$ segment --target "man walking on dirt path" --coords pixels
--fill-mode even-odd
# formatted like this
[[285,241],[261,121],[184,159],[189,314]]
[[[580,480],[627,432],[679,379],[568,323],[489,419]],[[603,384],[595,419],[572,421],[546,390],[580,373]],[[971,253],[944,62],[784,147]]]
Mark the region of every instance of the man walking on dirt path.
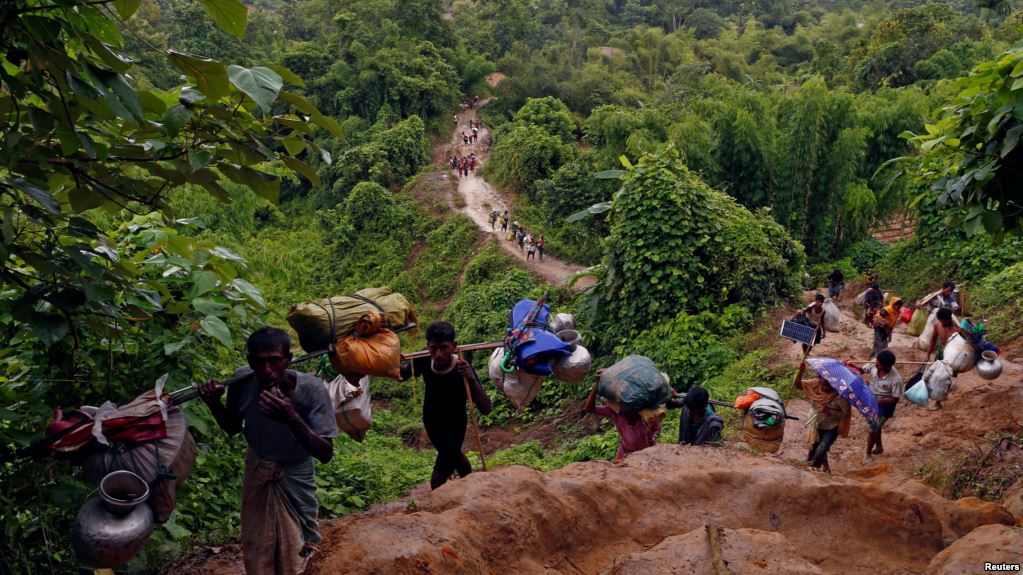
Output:
[[932,353],[936,353],[935,359],[939,360],[943,359],[944,348],[947,344],[949,339],[953,334],[957,333],[959,328],[954,324],[952,310],[948,308],[942,308],[937,311],[936,319],[924,362],[929,362]]
[[870,388],[877,399],[879,411],[879,419],[876,426],[871,425],[871,430],[868,435],[867,448],[864,463],[868,462],[872,455],[880,455],[884,453],[882,434],[885,423],[894,416],[896,406],[904,391],[904,385],[901,375],[894,367],[897,358],[890,350],[883,350],[877,356],[874,362],[862,365],[861,371],[870,378]]
[[543,261],[544,245],[544,237],[545,236],[541,235],[538,240],[536,245],[539,257],[539,261],[541,262]]
[[[818,344],[824,338],[825,332],[821,324],[824,314],[823,305],[827,299],[821,294],[816,294],[813,302],[795,314],[792,321],[814,328],[815,332],[814,345]],[[805,354],[809,347],[807,344],[803,344],[803,350]]]
[[481,414],[486,415],[492,411],[492,404],[470,364],[457,354],[456,332],[449,322],[437,321],[428,325],[425,334],[430,356],[403,362],[401,369],[402,380],[406,380],[414,375],[422,376],[425,387],[423,410],[423,423],[429,439],[437,450],[437,455],[430,481],[431,488],[436,489],[448,481],[456,470],[461,478],[472,472],[471,464],[461,450],[465,435],[467,423],[465,382],[469,385],[472,401]]
[[924,306],[929,316],[935,309],[944,308],[950,309],[954,313],[959,311],[960,305],[955,296],[955,283],[947,280],[943,285],[941,291],[926,298],[918,303],[918,307]]
[[291,362],[290,337],[282,330],[264,326],[249,336],[247,346],[249,368],[238,369],[234,376],[248,376],[231,385],[227,392],[226,406],[220,401],[226,388],[214,379],[207,380],[198,391],[220,427],[230,435],[242,432],[248,445],[243,482],[241,518],[241,541],[246,575],[299,575],[305,561],[321,538],[316,530],[318,509],[313,458],[323,463],[329,462],[333,454],[332,438],[339,434],[330,397],[320,378],[288,369]]
[[584,404],[584,411],[612,420],[620,436],[620,443],[614,462],[619,462],[628,454],[655,445],[661,428],[660,419],[655,411],[651,411],[651,417],[645,420],[640,414],[624,407],[620,408],[621,413],[606,405],[597,405],[596,400],[603,369],[599,369],[596,374],[594,385]]
[[828,296],[837,302],[841,292],[845,288],[844,276],[841,270],[836,268],[826,277],[828,288]]
[[884,305],[884,296],[878,283],[873,283],[867,291],[865,295],[864,302],[865,311],[864,318],[864,323],[869,327],[873,327],[873,323],[874,317]]
[[497,210],[493,210],[490,215],[490,221],[492,229],[492,231],[496,231],[496,223],[498,219],[499,215],[499,213]]
[[801,362],[796,379],[796,388],[802,390],[811,403],[812,409],[811,419],[816,423],[810,427],[810,433],[807,440],[809,447],[807,459],[813,469],[818,469],[830,473],[830,467],[827,456],[830,449],[839,436],[848,437],[851,424],[851,411],[849,403],[836,392],[824,378],[802,379],[806,366],[805,362]]
[[682,399],[674,398],[667,403],[667,408],[681,407],[679,434],[679,444],[686,445],[720,444],[722,440],[723,419],[714,412],[709,403],[709,392],[704,388],[695,385],[689,389]]

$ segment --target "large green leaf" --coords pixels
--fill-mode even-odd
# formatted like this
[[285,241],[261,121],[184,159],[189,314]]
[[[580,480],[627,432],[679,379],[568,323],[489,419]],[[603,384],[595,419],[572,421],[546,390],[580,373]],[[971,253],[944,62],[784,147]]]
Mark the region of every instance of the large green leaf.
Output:
[[231,83],[257,103],[265,114],[269,113],[271,106],[278,96],[283,85],[283,80],[276,72],[264,67],[245,68],[237,65],[231,65],[226,69]]
[[223,345],[229,349],[233,349],[233,342],[230,330],[225,322],[220,318],[213,316],[205,316],[200,322],[200,327],[204,333],[214,338]]
[[216,166],[227,178],[235,182],[249,187],[260,196],[276,203],[279,199],[280,185],[280,180],[273,176],[239,165],[222,162]]
[[243,38],[246,28],[248,11],[244,4],[237,0],[199,0],[205,9],[219,26],[230,34],[239,38]]
[[300,87],[305,87],[305,82],[299,76],[289,69],[283,66],[275,64],[267,64],[266,67],[271,69],[278,73],[282,78],[282,79],[290,84]]
[[297,173],[303,175],[312,183],[318,187],[320,184],[320,178],[314,169],[306,163],[289,156],[281,156],[281,160],[290,168]]
[[113,4],[118,14],[122,20],[127,20],[131,18],[141,5],[141,0],[113,0]]
[[199,91],[204,95],[214,100],[227,96],[230,92],[230,84],[225,65],[214,60],[200,58],[172,51],[168,51],[167,60],[178,69],[195,79]]

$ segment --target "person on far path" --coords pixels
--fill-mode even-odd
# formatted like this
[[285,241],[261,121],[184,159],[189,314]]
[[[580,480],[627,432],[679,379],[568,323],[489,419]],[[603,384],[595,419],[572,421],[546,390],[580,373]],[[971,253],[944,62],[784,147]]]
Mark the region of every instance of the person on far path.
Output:
[[313,458],[325,464],[333,457],[332,439],[339,434],[332,403],[324,384],[315,376],[288,369],[292,358],[289,334],[277,328],[263,327],[250,335],[246,343],[249,367],[237,370],[234,377],[243,377],[227,389],[226,405],[220,401],[226,387],[212,378],[199,387],[199,394],[220,427],[231,436],[242,432],[247,442],[241,502],[241,542],[245,572],[249,575],[299,575],[306,557],[313,553],[321,538],[317,530],[318,509]]
[[490,214],[490,222],[492,227],[492,231],[496,230],[496,223],[499,216],[498,217],[498,212],[497,210],[493,210]]
[[406,380],[414,375],[421,376],[425,386],[423,409],[423,423],[429,439],[438,452],[430,480],[431,489],[437,489],[447,481],[456,470],[461,478],[472,472],[471,464],[461,450],[468,421],[466,410],[467,397],[465,387],[467,381],[473,403],[481,414],[486,415],[492,411],[492,404],[471,365],[457,353],[456,332],[449,322],[437,321],[428,325],[425,333],[429,357],[403,361],[401,368],[402,379]]
[[620,462],[628,454],[655,445],[661,428],[660,420],[656,411],[651,411],[651,417],[645,420],[641,414],[624,407],[617,410],[607,405],[598,406],[596,402],[600,382],[604,369],[597,369],[594,385],[584,404],[584,411],[612,420],[620,436],[620,443],[614,462]]
[[954,314],[960,311],[960,305],[955,294],[955,283],[947,280],[943,285],[941,291],[936,294],[928,300],[919,302],[917,307],[924,306],[929,316],[935,309],[945,308],[950,309]]
[[864,305],[865,308],[864,323],[869,326],[873,326],[873,318],[884,305],[884,296],[878,283],[873,283],[867,291],[865,296]]
[[833,300],[838,301],[841,292],[845,286],[843,273],[840,269],[836,268],[827,276],[828,292],[828,297],[832,298]]
[[541,235],[538,240],[536,246],[539,257],[539,261],[543,262],[544,244],[544,237],[545,236]]
[[507,210],[505,210],[501,217],[502,224],[501,225],[501,232],[507,232],[509,224],[509,219]]
[[520,228],[518,228],[515,233],[515,240],[516,244],[520,247],[520,252],[523,251],[524,239],[524,235],[525,237],[524,231]]
[[469,143],[469,137],[467,133],[468,132],[463,131],[462,133],[463,145],[468,145]]
[[810,447],[807,458],[812,468],[830,473],[830,467],[827,456],[830,449],[839,436],[848,437],[851,424],[851,409],[849,403],[835,391],[829,383],[822,378],[802,379],[806,366],[805,362],[801,362],[796,379],[796,388],[802,390],[811,403],[812,418],[814,422],[807,440]]
[[[792,321],[811,327],[815,329],[814,345],[818,344],[825,337],[825,331],[821,323],[824,314],[823,305],[827,299],[821,294],[816,294],[813,302],[795,314]],[[805,354],[809,347],[807,344],[803,344],[803,350]]]
[[535,259],[535,252],[536,248],[531,234],[526,236],[526,245],[527,261]]
[[904,385],[901,375],[894,367],[897,358],[890,350],[884,350],[878,354],[874,362],[863,365],[861,371],[870,377],[870,388],[877,399],[879,411],[879,419],[876,426],[872,425],[868,437],[867,448],[864,462],[869,461],[872,455],[883,455],[882,433],[885,423],[894,416],[896,406],[904,391]]

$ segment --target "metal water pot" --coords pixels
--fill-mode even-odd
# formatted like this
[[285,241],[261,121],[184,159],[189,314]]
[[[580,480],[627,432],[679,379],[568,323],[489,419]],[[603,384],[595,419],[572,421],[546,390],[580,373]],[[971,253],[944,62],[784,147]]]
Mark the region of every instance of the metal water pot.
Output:
[[149,487],[143,479],[131,471],[121,470],[107,474],[99,484],[100,495],[87,501],[78,512],[72,528],[72,546],[79,561],[93,568],[113,568],[124,564],[136,555],[146,543],[154,527],[154,517],[151,509],[145,502],[149,495]]
[[997,378],[1001,375],[1003,368],[1002,364],[998,358],[997,354],[993,351],[987,350],[982,353],[980,358],[976,363],[975,368],[978,374],[985,380],[993,380]]

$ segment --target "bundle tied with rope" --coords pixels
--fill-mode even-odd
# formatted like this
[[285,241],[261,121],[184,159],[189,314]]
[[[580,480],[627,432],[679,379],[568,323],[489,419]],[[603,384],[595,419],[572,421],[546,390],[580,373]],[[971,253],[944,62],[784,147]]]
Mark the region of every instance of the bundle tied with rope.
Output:
[[400,379],[400,341],[391,326],[404,326],[418,323],[418,314],[409,300],[385,287],[363,289],[349,296],[337,296],[294,305],[285,318],[298,335],[300,343],[305,350],[331,349],[330,360],[334,370],[357,381],[364,374]]

